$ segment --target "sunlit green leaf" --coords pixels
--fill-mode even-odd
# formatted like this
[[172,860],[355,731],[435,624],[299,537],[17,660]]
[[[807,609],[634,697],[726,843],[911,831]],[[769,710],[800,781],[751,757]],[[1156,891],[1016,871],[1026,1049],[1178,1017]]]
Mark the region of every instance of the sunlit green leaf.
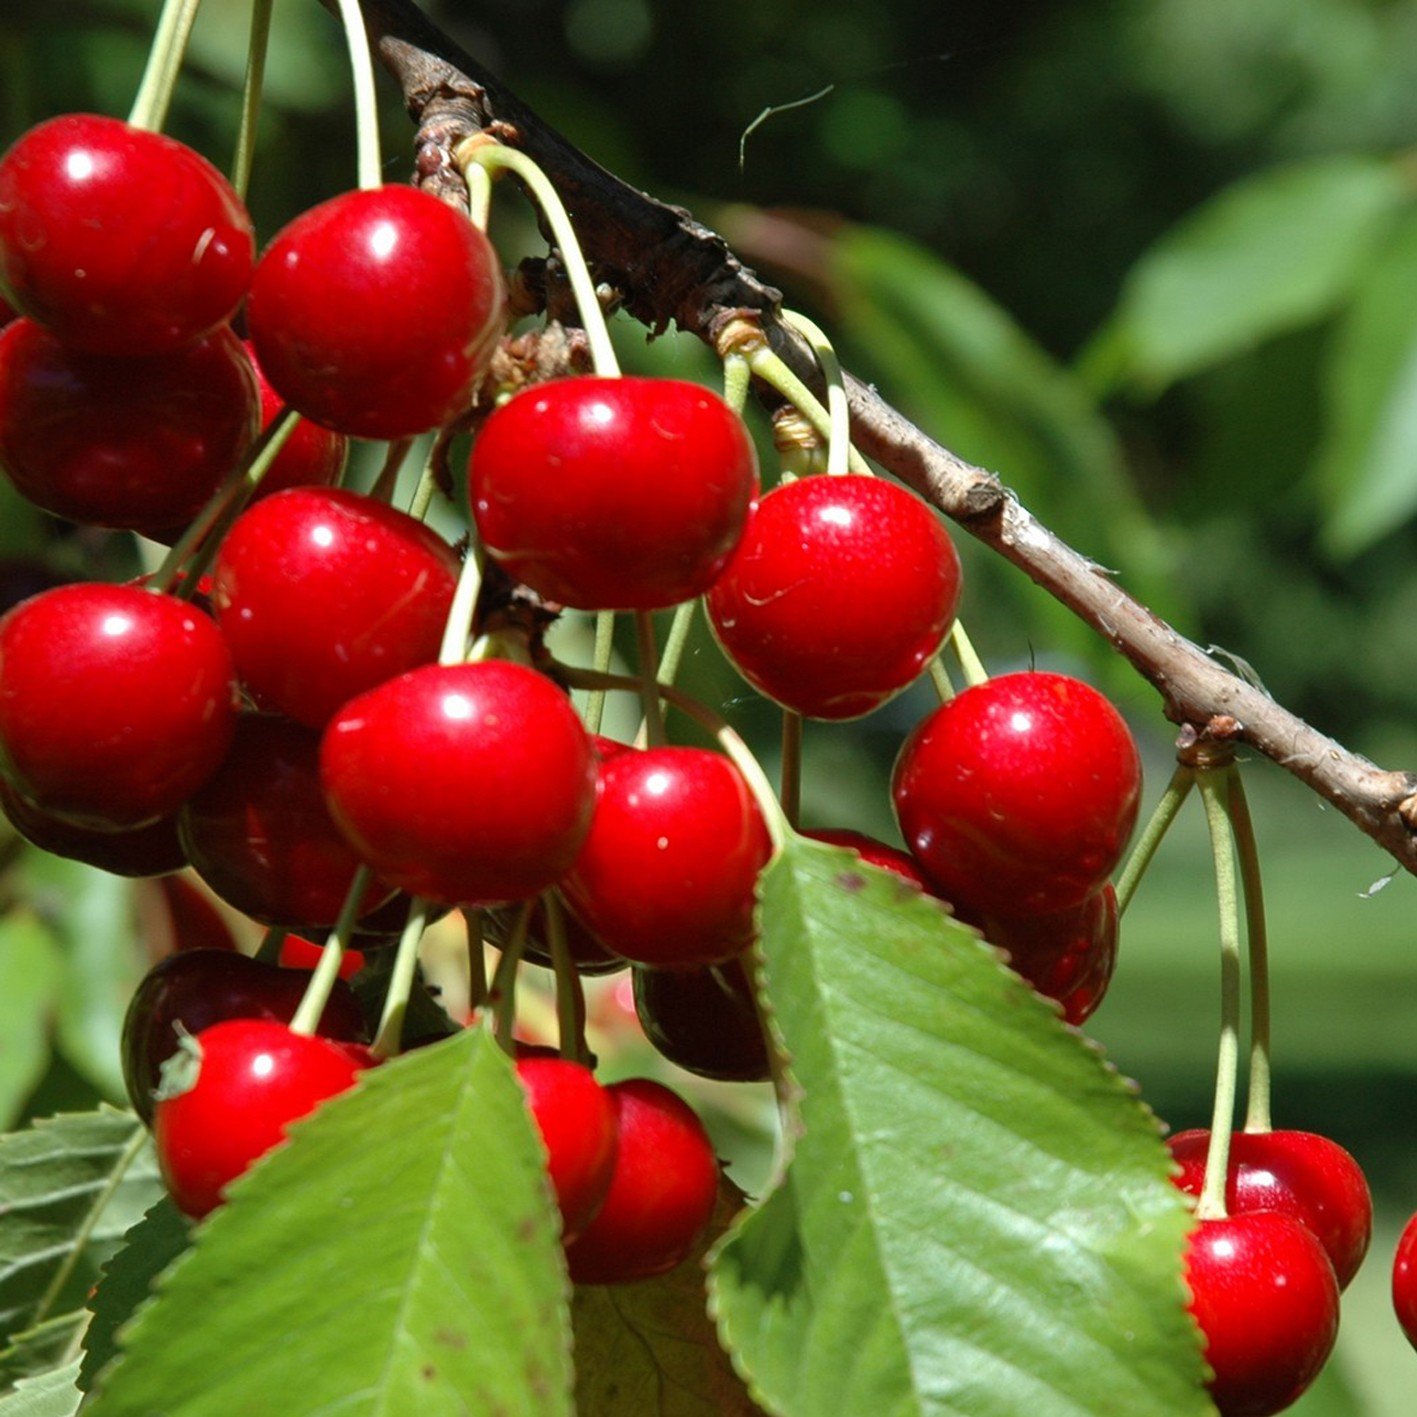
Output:
[[13,1391],[0,1398],[0,1417],[71,1417],[78,1412],[82,1396],[75,1383],[79,1364],[77,1358],[63,1367],[21,1380]]
[[59,1366],[67,1366],[71,1353],[77,1352],[79,1337],[87,1326],[89,1315],[81,1309],[59,1314],[14,1337],[9,1346],[0,1353],[0,1391],[23,1378],[35,1376]]

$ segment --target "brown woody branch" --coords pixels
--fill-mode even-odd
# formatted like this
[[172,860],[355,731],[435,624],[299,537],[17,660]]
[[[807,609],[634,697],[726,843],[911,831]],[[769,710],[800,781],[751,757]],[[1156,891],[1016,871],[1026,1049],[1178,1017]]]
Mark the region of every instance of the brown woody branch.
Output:
[[[991,474],[952,455],[859,381],[849,380],[854,439],[863,451],[911,486],[972,535],[1001,554],[1108,640],[1159,691],[1167,716],[1182,727],[1183,736],[1246,743],[1322,795],[1407,869],[1417,875],[1417,773],[1383,770],[1320,733],[1254,686],[1221,666],[1120,588],[1108,573],[1043,527]],[[580,152],[426,19],[410,0],[360,0],[379,58],[398,81],[418,129],[417,170],[420,182],[452,201],[466,198],[450,154],[460,140],[481,129],[523,149],[541,165],[562,193],[597,281],[611,288],[626,310],[655,331],[674,324],[712,343],[730,320],[745,313],[757,319],[776,350],[808,381],[816,373],[810,353],[777,319],[781,296],[738,259],[722,238],[682,211],[635,190]]]

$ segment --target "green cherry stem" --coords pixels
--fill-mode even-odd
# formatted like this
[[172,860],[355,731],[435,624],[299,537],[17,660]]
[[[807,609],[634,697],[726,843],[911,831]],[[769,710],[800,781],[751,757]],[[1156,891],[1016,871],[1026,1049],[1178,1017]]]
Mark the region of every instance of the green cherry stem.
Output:
[[1227,774],[1228,800],[1236,844],[1245,908],[1251,1024],[1247,1103],[1244,1130],[1248,1132],[1269,1132],[1272,1128],[1271,1097],[1271,1019],[1267,932],[1262,880],[1254,828],[1238,766],[1231,764]]
[[482,582],[482,554],[480,546],[471,543],[466,553],[446,622],[439,652],[438,663],[445,666],[462,663],[467,657],[470,633]]
[[801,763],[803,720],[801,714],[788,709],[782,710],[781,760],[779,794],[782,810],[787,820],[795,830],[800,822],[801,808]]
[[164,126],[200,0],[164,0],[142,77],[128,120],[133,127],[160,132]]
[[252,11],[238,135],[232,170],[232,185],[238,196],[244,201],[249,188],[264,82],[265,67],[268,50],[273,0],[254,0]]
[[263,963],[274,965],[278,964],[288,932],[284,928],[272,926],[265,931],[254,955],[255,959]]
[[829,424],[827,468],[828,475],[843,475],[848,472],[851,446],[849,410],[842,369],[830,341],[823,330],[808,318],[795,311],[782,310],[782,319],[799,332],[813,349],[827,386],[827,404]]
[[418,961],[418,948],[425,929],[428,911],[428,901],[416,897],[411,903],[405,925],[400,937],[379,1023],[370,1051],[375,1058],[381,1060],[395,1056],[400,1052],[403,1027]]
[[488,989],[482,908],[468,907],[463,912],[465,924],[469,973],[469,1012],[477,1012],[484,1008],[488,1000]]
[[[676,678],[691,629],[694,616],[699,603],[696,599],[683,602],[675,608],[669,632],[660,656],[656,679],[660,683],[672,684]],[[648,716],[642,720],[634,745],[638,748],[648,746]],[[608,672],[608,663],[602,671]]]
[[1215,868],[1221,949],[1221,1024],[1211,1136],[1203,1184],[1196,1211],[1198,1219],[1225,1218],[1227,1211],[1225,1196],[1237,1086],[1241,1005],[1241,964],[1236,866],[1226,769],[1201,768],[1196,775],[1205,810]]
[[[608,673],[613,656],[615,617],[614,611],[600,611],[595,615],[593,656],[592,665],[594,672],[604,675]],[[606,698],[606,692],[603,687],[590,692],[585,708],[584,719],[588,732],[595,734],[600,733],[603,722]]]
[[489,221],[492,190],[491,173],[482,164],[470,164],[463,169],[463,175],[468,191],[469,216],[474,225],[485,232]]
[[348,940],[360,911],[360,906],[373,876],[372,870],[365,864],[356,870],[342,905],[338,918],[323,947],[319,962],[308,983],[300,1004],[290,1024],[291,1032],[308,1036],[314,1035],[338,976]]
[[733,410],[741,416],[745,408],[752,375],[747,359],[741,353],[729,352],[723,360],[724,400]]
[[949,634],[949,641],[959,661],[968,686],[973,687],[986,683],[989,678],[988,672],[973,645],[961,621],[957,619],[952,624]]
[[947,670],[938,655],[930,661],[928,673],[941,703],[947,703],[955,697],[956,690]]
[[437,489],[440,468],[445,467],[448,453],[455,434],[449,427],[438,431],[429,447],[420,475],[408,508],[409,515],[420,521],[425,520]]
[[516,980],[525,944],[530,920],[535,903],[534,899],[525,902],[519,907],[511,933],[504,942],[489,990],[489,1001],[493,1011],[495,1035],[503,1050],[513,1056],[515,1049],[513,1034],[516,1006]]
[[643,712],[643,730],[648,747],[659,748],[666,744],[666,736],[657,681],[657,652],[653,619],[649,611],[637,610],[633,616],[636,630],[638,675]]
[[465,172],[468,165],[477,164],[490,171],[500,168],[511,172],[524,183],[544,214],[561,257],[590,347],[595,374],[602,377],[614,377],[620,373],[604,313],[597,297],[594,283],[569,216],[559,194],[539,166],[521,150],[506,146],[485,134],[476,134],[461,143],[453,154],[454,163]]
[[409,438],[389,442],[387,449],[384,464],[370,489],[369,496],[388,505],[392,503],[393,497],[401,470],[414,440]]
[[340,18],[345,34],[351,68],[355,102],[358,185],[362,190],[375,190],[383,185],[382,169],[374,72],[367,30],[358,0],[338,0]]
[[563,908],[555,890],[548,890],[541,897],[554,973],[559,1050],[562,1057],[584,1064],[589,1064],[590,1055],[585,1036],[586,1008],[583,985],[572,959],[567,941]]
[[1162,841],[1195,783],[1195,771],[1189,765],[1179,764],[1166,789],[1132,850],[1123,870],[1116,882],[1115,889],[1119,917],[1127,909],[1144,874]]

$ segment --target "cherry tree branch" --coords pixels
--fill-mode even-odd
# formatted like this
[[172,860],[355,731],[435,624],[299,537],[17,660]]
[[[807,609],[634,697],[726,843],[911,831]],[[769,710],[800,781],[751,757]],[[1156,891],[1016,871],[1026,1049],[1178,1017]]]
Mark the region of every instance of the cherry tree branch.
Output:
[[[995,476],[954,456],[858,380],[848,379],[854,439],[866,454],[911,486],[962,528],[1011,562],[1110,642],[1160,693],[1167,716],[1182,727],[1182,739],[1248,744],[1324,797],[1411,872],[1417,875],[1417,773],[1384,770],[1311,727],[1260,689],[1222,666],[1125,592],[1105,570],[1059,539],[1028,512]],[[675,324],[715,345],[728,325],[743,316],[757,321],[774,348],[806,381],[816,382],[815,365],[808,349],[779,319],[780,294],[740,261],[722,238],[683,210],[647,197],[592,161],[433,25],[410,0],[360,0],[378,56],[399,84],[417,128],[417,180],[449,201],[465,202],[465,190],[450,155],[460,140],[482,129],[528,153],[546,171],[563,196],[596,279],[629,313],[655,331]]]

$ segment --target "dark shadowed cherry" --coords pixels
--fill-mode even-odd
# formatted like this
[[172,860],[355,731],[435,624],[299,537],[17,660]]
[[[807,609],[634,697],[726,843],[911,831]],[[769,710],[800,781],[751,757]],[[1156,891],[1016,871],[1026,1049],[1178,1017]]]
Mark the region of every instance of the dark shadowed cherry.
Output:
[[[300,486],[330,486],[338,481],[347,461],[349,440],[343,435],[301,418],[265,472],[252,498],[253,502],[288,488]],[[266,429],[285,405],[262,372],[253,347],[248,340],[245,347],[256,374],[260,397],[262,430]]]
[[178,836],[175,815],[168,815],[149,825],[125,830],[98,830],[81,827],[43,811],[20,796],[7,780],[0,778],[0,809],[21,836],[43,851],[100,868],[120,876],[136,878],[161,876],[181,870],[187,863]]
[[482,543],[509,573],[553,601],[584,609],[656,609],[700,595],[721,572],[741,535],[757,485],[757,456],[742,421],[714,392],[694,383],[670,379],[585,377],[552,381],[523,392],[493,413],[474,441],[468,472],[469,494]]
[[189,1045],[194,1076],[186,1090],[157,1102],[153,1119],[155,1149],[162,1178],[177,1207],[191,1217],[202,1218],[222,1203],[224,1188],[285,1138],[287,1126],[316,1110],[324,1101],[348,1089],[373,1060],[363,1046],[293,1033],[283,1022],[233,1018],[202,1030]]
[[[238,720],[231,748],[219,768],[179,812],[179,829],[189,861],[217,896],[263,924],[295,928],[333,926],[361,862],[326,809],[319,776],[319,734],[290,720],[269,715],[243,714]],[[374,880],[363,894],[363,913],[368,914],[392,895],[392,888]]]
[[24,133],[0,160],[0,280],[19,311],[45,324],[71,348],[107,355],[141,355],[169,352],[211,331],[230,317],[245,293],[255,256],[251,221],[232,186],[204,157],[171,138],[102,115],[72,114],[51,119]]
[[571,864],[585,839],[595,798],[595,754],[569,699],[552,681],[521,665],[500,660],[416,669],[348,702],[325,729],[320,770],[331,813],[360,854],[383,879],[416,895],[448,903],[486,904],[529,898],[555,883]]
[[[280,945],[279,963],[282,968],[312,971],[319,965],[324,945],[297,935],[287,935]],[[345,981],[361,971],[366,965],[366,957],[362,951],[354,949],[346,949],[342,956],[338,976]]]
[[172,875],[158,882],[157,887],[167,914],[174,951],[216,950],[238,951],[238,944],[227,922],[213,903],[211,897],[188,879]]
[[18,317],[18,312],[0,295],[0,328],[3,328]]
[[1030,672],[1001,676],[963,691],[916,727],[903,746],[892,777],[895,807],[905,841],[939,890],[965,912],[1016,916],[1049,913],[1079,905],[1105,882],[1119,860],[1135,822],[1141,781],[1139,752],[1123,719],[1104,697],[1083,682],[1056,673]]
[[[1231,1213],[1267,1210],[1284,1212],[1304,1224],[1321,1241],[1334,1267],[1340,1289],[1346,1288],[1359,1268],[1371,1241],[1372,1199],[1363,1172],[1351,1154],[1334,1141],[1317,1134],[1292,1130],[1238,1132],[1232,1135],[1225,1203]],[[1192,1129],[1169,1137],[1167,1145],[1181,1169],[1174,1182],[1183,1191],[1199,1197],[1210,1143],[1210,1130]]]
[[502,328],[504,294],[498,257],[485,236],[460,212],[425,192],[405,185],[346,193],[301,214],[276,236],[254,270],[247,310],[249,330],[265,374],[281,398],[313,421],[352,436],[396,440],[443,425],[466,411]]
[[317,730],[352,697],[436,657],[459,571],[458,559],[446,542],[419,521],[371,497],[339,489],[299,488],[280,492],[242,513],[224,541],[213,569],[213,602],[239,676],[260,701]]
[[[144,1121],[150,1121],[163,1062],[177,1051],[180,1029],[194,1035],[216,1023],[233,1018],[265,1019],[285,1023],[294,1017],[310,977],[306,970],[275,967],[228,950],[191,950],[168,956],[147,973],[129,1004],[123,1024],[121,1050],[124,1076],[131,1102]],[[338,982],[320,1019],[319,1032],[325,1036],[355,1043],[366,1038],[364,1017],[352,991]]]
[[[605,948],[574,914],[564,909],[562,915],[568,951],[578,974],[589,976],[599,976],[628,969],[628,961]],[[522,950],[522,959],[546,968],[555,968],[543,901],[539,898],[533,905]],[[519,907],[488,908],[484,915],[484,934],[487,942],[500,949],[504,947],[514,927]]]
[[37,556],[0,557],[0,615],[37,593],[74,581],[74,576],[58,571]]
[[608,1086],[617,1113],[617,1152],[609,1190],[598,1214],[567,1252],[568,1269],[573,1282],[599,1284],[629,1282],[667,1272],[687,1257],[713,1215],[720,1169],[709,1136],[692,1108],[670,1089],[648,1079],[632,1079]]
[[1408,1220],[1399,1240],[1395,1253],[1391,1284],[1391,1292],[1394,1311],[1405,1335],[1412,1346],[1417,1349],[1417,1214]]
[[55,515],[90,524],[157,534],[189,521],[245,456],[259,428],[259,403],[254,372],[236,336],[226,326],[171,354],[122,360],[76,354],[35,322],[21,319],[0,332],[0,463],[18,491],[34,504]]
[[611,1183],[617,1144],[617,1110],[610,1093],[597,1082],[589,1068],[564,1058],[522,1054],[514,1064],[546,1152],[548,1173],[562,1219],[562,1240],[568,1245],[586,1228],[602,1205]]
[[1340,1296],[1332,1268],[1320,1243],[1306,1227],[1291,1217],[1275,1211],[1254,1211],[1199,1222],[1189,1238],[1185,1274],[1192,1295],[1189,1307],[1205,1338],[1205,1355],[1214,1375],[1207,1387],[1222,1417],[1266,1417],[1289,1406],[1307,1389],[1329,1356],[1337,1336]]
[[635,963],[661,967],[683,967],[718,963],[737,955],[752,942],[755,880],[770,856],[770,839],[757,806],[739,771],[721,754],[696,748],[668,747],[620,754],[600,764],[600,787],[588,839],[561,885],[562,895],[601,943]]
[[146,825],[172,813],[213,773],[227,750],[234,722],[234,683],[229,653],[214,622],[182,602],[133,587],[86,583],[60,587],[30,599],[0,619],[0,769],[18,792],[43,810],[91,827]]
[[633,971],[635,1011],[646,1036],[663,1057],[694,1074],[718,1080],[740,1082],[761,1081],[770,1077],[770,1059],[747,972],[741,959],[699,969],[665,970],[637,968]]
[[713,633],[739,671],[760,693],[810,718],[844,720],[868,713],[910,684],[936,655],[954,618],[960,592],[960,566],[954,547],[937,515],[919,498],[892,483],[865,476],[816,476],[778,486],[759,500],[732,561],[707,593],[706,604]]

